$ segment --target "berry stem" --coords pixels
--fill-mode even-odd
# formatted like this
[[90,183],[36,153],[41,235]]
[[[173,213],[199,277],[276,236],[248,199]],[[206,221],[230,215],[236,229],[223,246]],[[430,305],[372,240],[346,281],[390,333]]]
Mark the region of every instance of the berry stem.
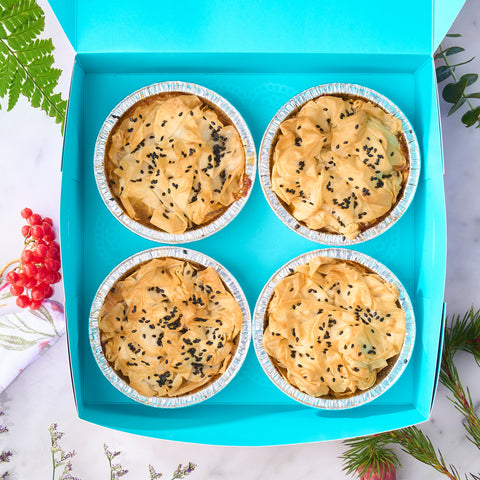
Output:
[[0,279],[1,279],[3,275],[10,266],[14,264],[19,263],[20,265],[20,259],[18,258],[16,259],[15,259],[6,264],[0,271]]

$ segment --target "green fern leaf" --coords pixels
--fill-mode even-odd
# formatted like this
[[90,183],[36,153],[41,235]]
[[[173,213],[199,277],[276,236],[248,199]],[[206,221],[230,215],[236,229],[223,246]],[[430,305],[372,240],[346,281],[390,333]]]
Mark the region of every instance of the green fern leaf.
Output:
[[23,82],[21,93],[28,98],[30,98],[33,92],[34,88],[34,84],[33,80],[29,77],[27,77],[24,83]]
[[57,104],[57,113],[55,117],[55,120],[57,124],[61,124],[62,126],[62,132],[66,118],[67,102],[68,101],[63,100]]
[[8,9],[14,6],[15,3],[14,0],[0,0],[0,7],[1,5],[4,9]]
[[[33,62],[49,53],[53,52],[54,49],[52,39],[38,39],[20,49],[17,52],[18,57],[22,63]],[[53,55],[52,58],[52,63],[53,61]]]
[[9,32],[13,33],[18,28],[33,21],[43,17],[43,13],[34,0],[19,0],[17,3],[0,14],[0,22],[6,27]]
[[52,103],[50,107],[49,114],[54,117],[55,117],[56,113],[56,110],[59,109],[60,105],[59,101],[58,103]]
[[0,11],[0,22],[4,23],[9,21],[14,23],[18,25],[23,21],[18,17],[22,16],[33,16],[37,17],[43,15],[43,13],[38,5],[37,5],[35,0],[14,0],[8,1],[2,0],[0,3],[4,10]]
[[41,90],[39,88],[35,88],[33,93],[30,99],[31,105],[37,108],[40,107],[42,100],[43,95],[42,94]]
[[30,44],[43,30],[45,25],[44,18],[39,18],[34,20],[30,21],[26,24],[21,25],[12,31],[8,37],[8,43],[11,48],[15,50],[18,50],[25,46]]
[[17,69],[14,74],[11,82],[9,88],[9,94],[7,111],[10,111],[14,107],[17,102],[21,92],[22,82],[26,74],[21,70]]
[[54,57],[50,53],[36,59],[29,63],[26,67],[30,74],[34,76],[42,72],[47,71],[52,65],[54,61]]
[[44,96],[43,96],[42,102],[40,108],[46,112],[49,113],[49,108],[51,104],[50,103],[48,97]]
[[8,91],[8,88],[11,82],[17,66],[17,64],[14,57],[8,56],[4,65],[0,73],[0,97],[4,97]]
[[43,32],[45,23],[44,14],[41,8],[37,5],[36,0],[0,0],[0,98],[4,98],[8,93],[8,111],[13,108],[21,94],[28,98],[32,106],[42,109],[57,122],[61,124],[62,132],[66,113],[66,101],[62,100],[60,93],[53,94],[62,71],[53,67],[54,59],[53,55],[54,47],[51,39],[39,39],[38,36]]
[[50,101],[51,101],[53,105],[57,105],[62,99],[61,100],[61,95],[57,93],[58,94],[55,94],[50,97]]

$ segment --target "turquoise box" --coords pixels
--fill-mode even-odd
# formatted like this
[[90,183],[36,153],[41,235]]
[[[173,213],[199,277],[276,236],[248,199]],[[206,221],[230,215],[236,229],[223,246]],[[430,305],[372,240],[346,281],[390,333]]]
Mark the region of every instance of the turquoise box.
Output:
[[[259,445],[288,444],[345,438],[403,427],[429,419],[437,379],[442,341],[446,252],[446,228],[441,135],[433,53],[465,0],[404,0],[400,2],[341,0],[275,0],[233,2],[214,0],[171,2],[148,0],[49,0],[52,7],[77,53],[73,72],[64,145],[61,209],[61,240],[71,369],[79,418],[95,423],[142,435],[187,442],[228,445]],[[332,82],[356,83],[378,91],[396,103],[407,116],[417,134],[421,155],[421,175],[414,201],[400,220],[389,231],[355,248],[388,266],[405,286],[414,304],[417,333],[412,359],[396,385],[369,404],[349,410],[325,411],[301,405],[279,391],[265,376],[251,348],[245,363],[233,381],[217,395],[197,406],[173,410],[156,409],[134,402],[116,390],[102,374],[94,359],[88,337],[89,310],[97,288],[111,269],[130,255],[158,245],[127,230],[108,212],[97,190],[93,170],[94,145],[100,127],[114,106],[127,95],[145,85],[172,80],[194,82],[220,93],[238,109],[250,127],[257,149],[270,119],[285,102],[305,88]],[[224,265],[239,280],[252,309],[264,284],[278,268],[293,257],[320,247],[289,230],[277,219],[264,198],[257,178],[251,197],[238,217],[223,230],[188,247],[209,255]]]

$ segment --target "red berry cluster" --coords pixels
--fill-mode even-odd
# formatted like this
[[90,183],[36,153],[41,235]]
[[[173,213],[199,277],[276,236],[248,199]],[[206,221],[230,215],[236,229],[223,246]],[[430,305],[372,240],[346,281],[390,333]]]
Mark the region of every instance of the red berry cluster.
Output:
[[7,274],[6,279],[10,286],[10,293],[17,297],[16,304],[22,308],[38,309],[42,304],[43,300],[52,296],[53,292],[51,285],[59,282],[61,278],[59,271],[61,266],[59,245],[55,240],[55,234],[53,230],[53,221],[47,217],[43,218],[28,208],[24,208],[21,212],[21,216],[28,221],[22,228],[22,234],[25,238],[25,246],[22,252],[19,266]]

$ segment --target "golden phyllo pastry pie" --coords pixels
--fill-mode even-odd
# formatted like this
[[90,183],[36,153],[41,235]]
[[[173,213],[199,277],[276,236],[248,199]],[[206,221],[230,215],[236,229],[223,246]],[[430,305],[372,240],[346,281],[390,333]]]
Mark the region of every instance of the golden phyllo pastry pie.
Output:
[[409,173],[409,160],[401,121],[372,102],[356,97],[324,95],[309,101],[299,110],[281,123],[274,145],[271,160],[271,179],[272,189],[282,203],[296,220],[313,230],[342,235],[349,239],[354,239],[363,231],[377,224],[391,212],[400,200]]
[[264,347],[276,368],[288,382],[301,391],[315,397],[327,396],[344,397],[366,390],[375,385],[380,376],[388,371],[402,348],[406,332],[405,314],[399,303],[399,292],[394,284],[385,282],[379,275],[354,262],[326,257],[317,257],[296,268],[276,285],[267,310],[263,340]]
[[149,260],[135,268],[118,281],[107,295],[98,320],[101,342],[106,359],[115,371],[136,391],[145,396],[173,397],[194,393],[212,382],[225,372],[235,352],[242,325],[242,314],[239,305],[213,268],[207,268],[182,259],[166,257]]
[[196,95],[176,93],[160,93],[137,102],[121,117],[111,131],[106,147],[105,172],[113,196],[129,217],[148,227],[173,234],[180,234],[203,226],[215,220],[234,202],[245,194],[248,189],[248,181],[245,177],[245,152],[240,135],[225,115]]

